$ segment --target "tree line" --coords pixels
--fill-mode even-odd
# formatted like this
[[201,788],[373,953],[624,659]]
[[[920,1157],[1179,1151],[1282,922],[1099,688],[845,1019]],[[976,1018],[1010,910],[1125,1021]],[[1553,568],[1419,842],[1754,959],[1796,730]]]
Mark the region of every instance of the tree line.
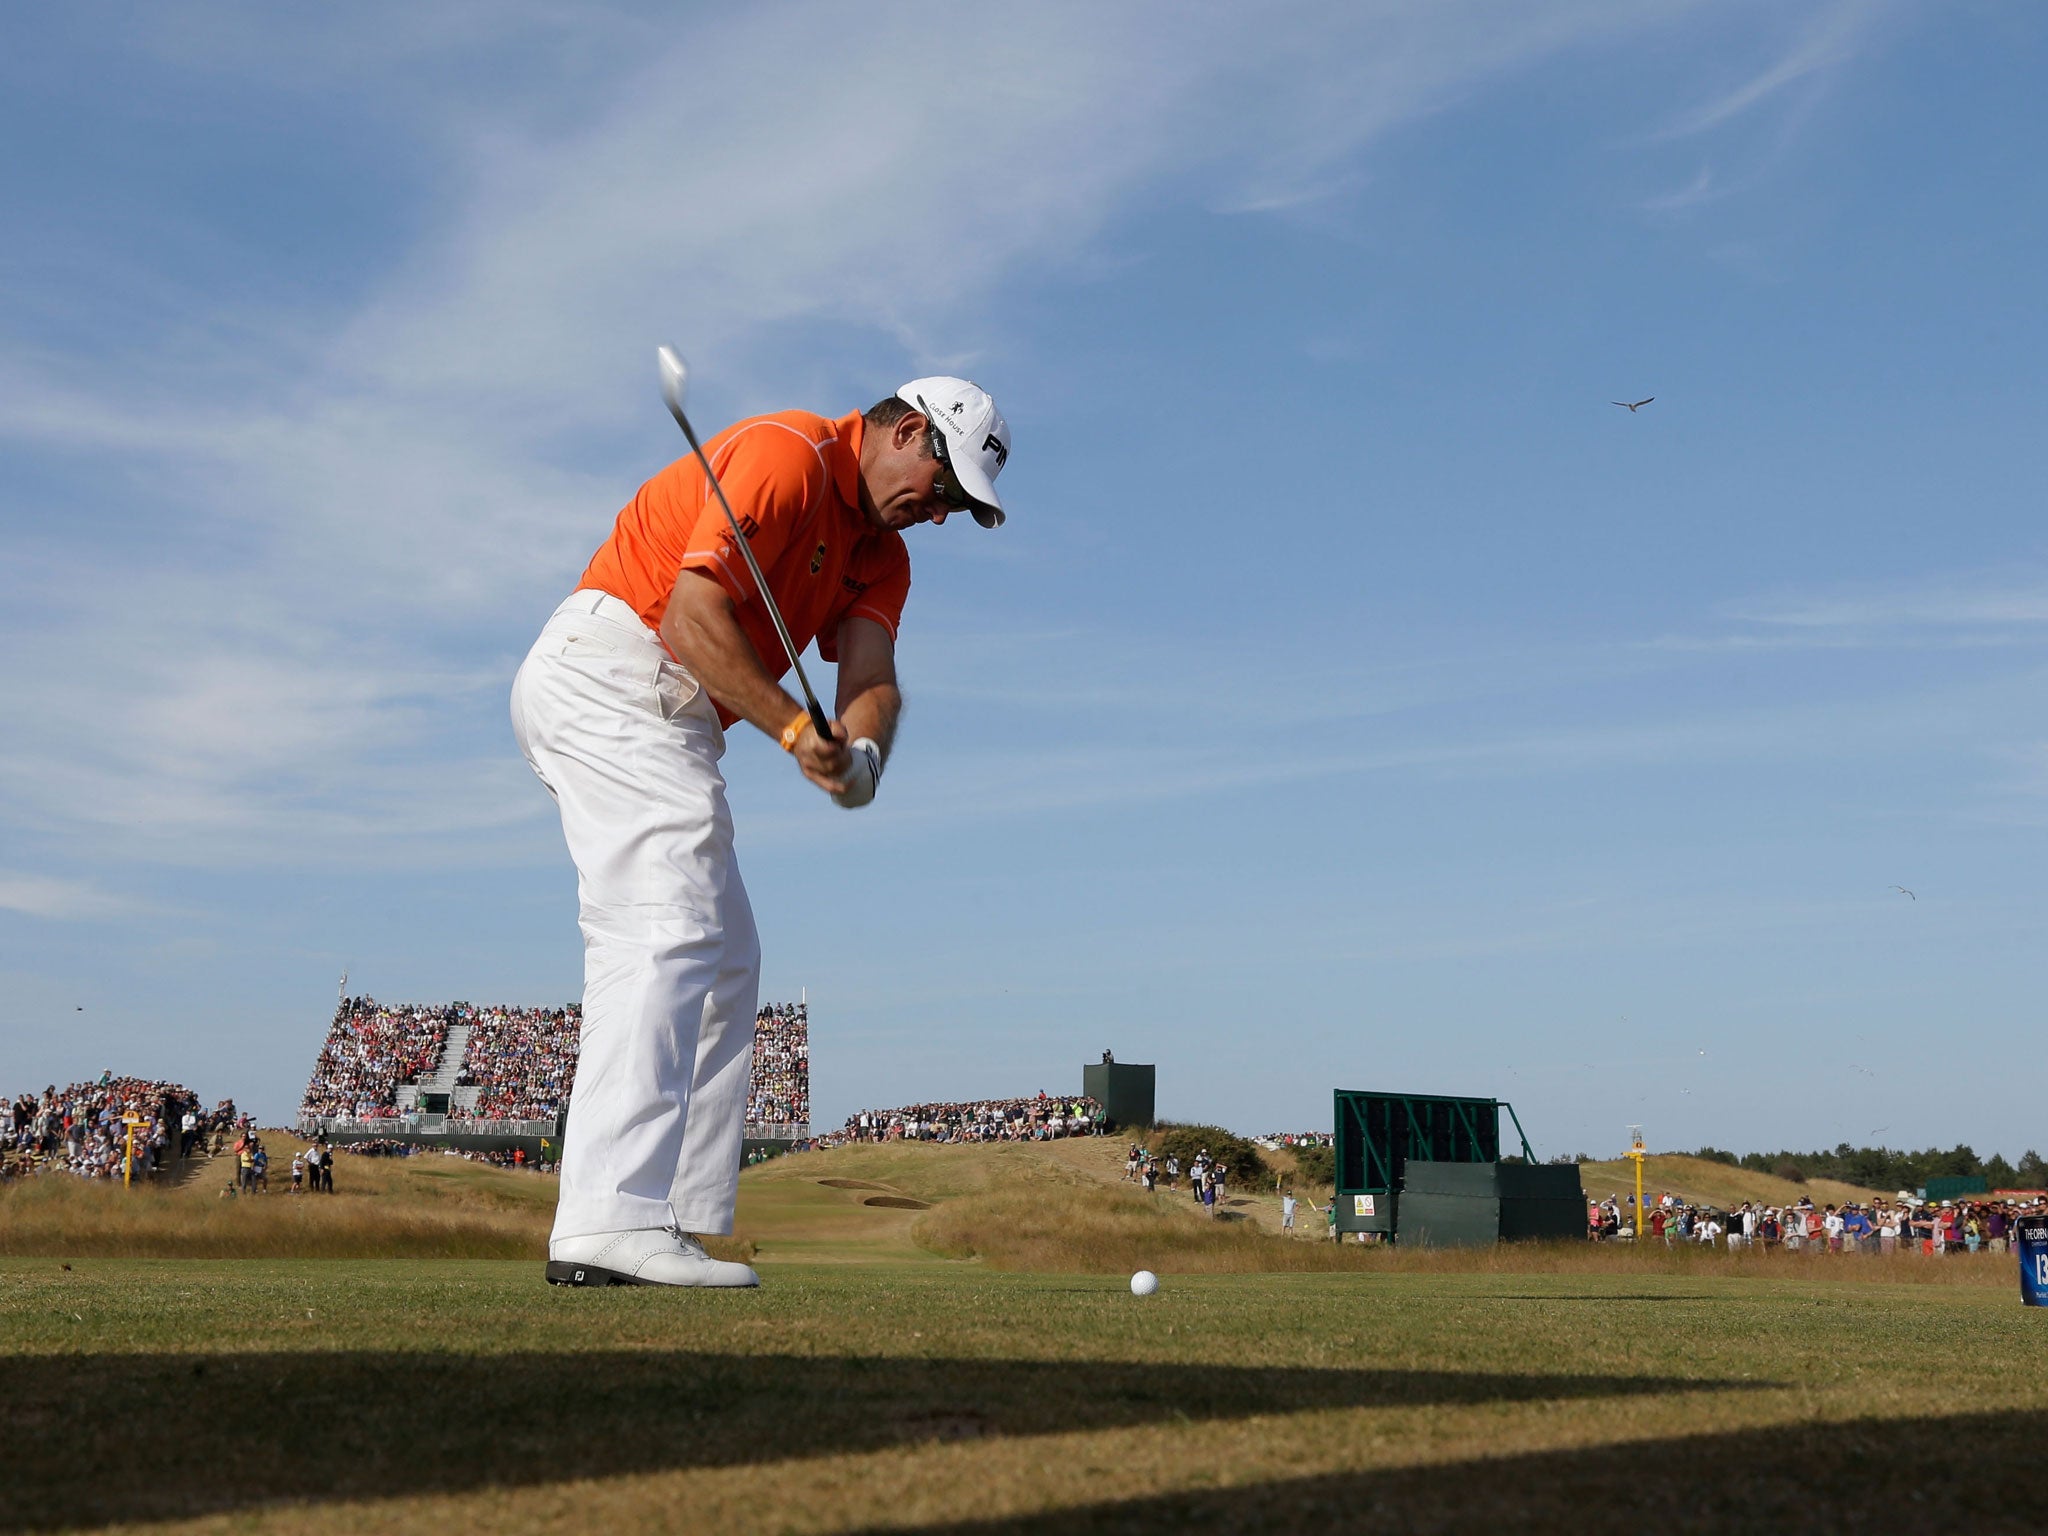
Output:
[[1933,1178],[1982,1176],[1990,1188],[2048,1188],[2048,1161],[2030,1148],[2015,1165],[1997,1153],[1982,1159],[1967,1143],[1947,1150],[1932,1148],[1916,1152],[1877,1147],[1854,1147],[1844,1141],[1832,1150],[1735,1153],[1710,1146],[1701,1147],[1692,1156],[1800,1182],[1812,1179],[1836,1180],[1868,1188],[1920,1189]]

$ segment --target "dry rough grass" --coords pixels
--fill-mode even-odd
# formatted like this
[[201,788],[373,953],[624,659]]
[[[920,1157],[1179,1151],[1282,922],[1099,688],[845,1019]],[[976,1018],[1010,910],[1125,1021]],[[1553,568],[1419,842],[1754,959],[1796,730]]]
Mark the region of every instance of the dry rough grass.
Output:
[[1184,1196],[1152,1195],[1126,1188],[1075,1185],[1043,1176],[1026,1178],[983,1199],[946,1203],[922,1216],[912,1230],[917,1241],[946,1258],[978,1259],[996,1269],[1037,1272],[1127,1274],[1141,1268],[1178,1273],[1316,1272],[1353,1269],[1367,1251],[1322,1243],[1278,1239],[1241,1221],[1216,1221],[1179,1207],[1194,1204]]
[[[2008,1260],[1990,1254],[1944,1258],[1736,1253],[1685,1246],[1561,1244],[1444,1251],[1335,1245],[1319,1239],[1321,1222],[1305,1209],[1297,1234],[1279,1233],[1277,1200],[1265,1189],[1232,1194],[1222,1220],[1209,1220],[1184,1191],[1153,1194],[1120,1182],[1121,1142],[1086,1138],[1062,1142],[989,1146],[878,1145],[778,1159],[743,1176],[736,1236],[708,1244],[720,1256],[759,1262],[891,1264],[953,1260],[1011,1272],[1123,1275],[1144,1267],[1165,1274],[1655,1274],[1966,1286],[2010,1284]],[[557,1185],[551,1176],[497,1169],[453,1157],[428,1155],[409,1159],[341,1158],[334,1197],[284,1194],[221,1199],[227,1160],[178,1189],[131,1189],[52,1176],[0,1189],[0,1255],[63,1258],[254,1259],[542,1259]],[[1683,1187],[1694,1168],[1780,1183],[1690,1159],[1669,1159],[1665,1187]],[[266,1135],[283,1166],[299,1143],[276,1131]]]
[[918,1242],[949,1258],[979,1260],[994,1269],[1044,1273],[1127,1274],[1144,1267],[1165,1274],[1321,1273],[1402,1274],[1641,1274],[1955,1286],[2011,1286],[2011,1257],[1985,1253],[1934,1260],[1913,1253],[1893,1256],[1718,1250],[1695,1245],[1558,1243],[1511,1244],[1469,1249],[1396,1248],[1284,1239],[1239,1222],[1212,1221],[1195,1213],[1185,1196],[1149,1196],[1140,1191],[1073,1187],[1033,1178],[983,1199],[945,1204],[922,1216],[912,1230]]
[[180,1258],[544,1258],[553,1191],[549,1181],[545,1202],[518,1202],[490,1184],[451,1173],[424,1174],[409,1189],[384,1176],[356,1181],[356,1159],[342,1166],[337,1195],[222,1198],[212,1180],[178,1189],[132,1188],[55,1176],[30,1179],[0,1192],[0,1254],[17,1256]]

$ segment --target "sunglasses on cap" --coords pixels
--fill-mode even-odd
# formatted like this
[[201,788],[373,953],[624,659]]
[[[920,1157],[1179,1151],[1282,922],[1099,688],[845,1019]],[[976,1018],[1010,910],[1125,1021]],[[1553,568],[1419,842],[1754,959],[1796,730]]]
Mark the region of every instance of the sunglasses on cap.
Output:
[[936,425],[937,417],[921,395],[916,396],[918,405],[928,423],[928,441],[932,456],[939,461],[941,468],[934,484],[934,492],[942,502],[956,509],[970,512],[982,505],[965,490],[951,464],[950,453],[942,430]]

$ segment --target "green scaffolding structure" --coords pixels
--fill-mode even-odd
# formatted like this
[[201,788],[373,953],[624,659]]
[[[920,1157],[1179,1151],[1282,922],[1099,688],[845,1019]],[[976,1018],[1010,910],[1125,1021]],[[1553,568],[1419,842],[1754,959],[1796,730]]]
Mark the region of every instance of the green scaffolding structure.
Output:
[[1536,1160],[1511,1104],[1494,1099],[1346,1090],[1336,1090],[1334,1108],[1337,1226],[1340,1231],[1391,1234],[1396,1232],[1401,1194],[1407,1185],[1409,1164],[1484,1164],[1494,1168],[1500,1163],[1500,1110],[1506,1110],[1527,1164]]

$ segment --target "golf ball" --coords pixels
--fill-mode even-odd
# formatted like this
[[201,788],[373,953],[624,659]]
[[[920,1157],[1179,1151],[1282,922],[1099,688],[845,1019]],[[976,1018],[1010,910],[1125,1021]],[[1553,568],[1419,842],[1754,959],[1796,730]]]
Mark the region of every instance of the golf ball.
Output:
[[1147,1296],[1153,1294],[1158,1288],[1158,1277],[1150,1270],[1140,1270],[1133,1275],[1130,1282],[1130,1288],[1133,1294],[1139,1296]]

